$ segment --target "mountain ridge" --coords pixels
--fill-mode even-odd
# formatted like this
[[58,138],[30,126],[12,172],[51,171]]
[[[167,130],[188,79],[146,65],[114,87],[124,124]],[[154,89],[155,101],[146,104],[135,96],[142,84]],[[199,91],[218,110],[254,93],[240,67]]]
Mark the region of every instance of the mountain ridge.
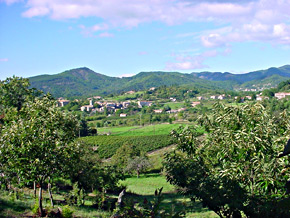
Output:
[[[290,65],[285,65],[278,68],[272,67],[265,70],[260,70],[242,74],[234,74],[227,72],[199,72],[188,73],[156,71],[142,72],[130,77],[111,77],[96,72],[86,67],[82,67],[64,71],[58,74],[50,75],[42,75],[31,77],[29,79],[32,87],[48,92],[57,97],[89,96],[96,95],[104,95],[123,92],[131,90],[144,90],[153,87],[158,87],[164,85],[180,85],[190,87],[208,89],[226,89],[231,90],[239,88],[261,88],[267,83],[270,87],[275,86],[280,82],[290,77]],[[260,87],[256,87],[258,83]]]

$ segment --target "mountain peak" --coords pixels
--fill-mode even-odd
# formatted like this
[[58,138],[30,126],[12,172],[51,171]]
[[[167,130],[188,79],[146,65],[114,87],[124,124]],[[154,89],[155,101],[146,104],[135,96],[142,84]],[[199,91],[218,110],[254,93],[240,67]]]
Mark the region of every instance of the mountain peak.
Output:
[[91,75],[92,76],[106,76],[98,73],[97,73],[94,71],[86,67],[79,67],[81,68],[77,68],[65,71],[65,72],[62,73],[65,75],[71,75],[78,78],[78,79],[87,80],[87,81],[90,80]]

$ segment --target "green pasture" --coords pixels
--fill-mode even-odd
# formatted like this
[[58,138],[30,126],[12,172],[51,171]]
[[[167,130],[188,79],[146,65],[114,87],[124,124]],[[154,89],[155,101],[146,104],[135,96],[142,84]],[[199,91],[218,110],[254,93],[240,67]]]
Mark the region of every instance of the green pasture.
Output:
[[135,136],[154,135],[168,135],[173,129],[177,129],[180,126],[186,126],[186,124],[157,124],[155,125],[140,126],[136,126],[128,127],[129,126],[121,127],[108,127],[98,128],[97,130],[99,135],[100,134],[108,134],[120,136]]
[[185,197],[178,193],[172,185],[167,182],[165,177],[159,174],[155,173],[153,174],[149,174],[141,175],[139,178],[135,177],[130,177],[120,183],[128,188],[125,191],[135,194],[134,199],[138,201],[143,201],[145,197],[147,200],[151,200],[154,198],[154,194],[155,190],[163,187],[163,201],[161,205],[161,209],[167,210],[171,210],[174,208],[175,211],[186,210],[186,217],[193,218],[213,218],[218,217],[214,212],[202,207],[201,203],[197,202],[191,202],[190,199]]
[[165,103],[164,106],[168,106],[172,109],[174,110],[179,109],[184,107],[184,102],[167,102],[169,103]]

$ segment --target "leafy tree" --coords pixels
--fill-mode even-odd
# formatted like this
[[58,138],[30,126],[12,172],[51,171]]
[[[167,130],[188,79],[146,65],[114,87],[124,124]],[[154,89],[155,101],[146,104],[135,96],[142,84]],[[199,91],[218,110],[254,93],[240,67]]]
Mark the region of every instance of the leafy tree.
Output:
[[22,181],[37,181],[39,188],[39,206],[40,214],[43,215],[42,200],[42,190],[44,182],[49,178],[53,178],[62,174],[69,170],[70,162],[76,159],[78,144],[72,142],[76,135],[78,127],[78,122],[75,116],[71,114],[62,112],[57,108],[54,100],[49,96],[45,96],[42,98],[38,98],[23,105],[19,112],[17,112],[18,108],[9,110],[5,115],[5,119],[0,138],[0,162],[4,164],[8,172],[14,172]]
[[277,91],[286,91],[290,90],[290,80],[285,80],[287,81],[284,81],[278,84],[277,89]]
[[116,152],[112,157],[112,164],[118,166],[118,168],[125,169],[128,164],[129,159],[131,159],[137,156],[139,156],[141,155],[141,151],[134,145],[129,144],[125,144],[118,148]]
[[22,77],[17,77],[13,76],[6,79],[7,80],[0,81],[0,104],[4,105],[7,107],[16,107],[18,112],[21,109],[24,103],[25,102],[33,99],[41,94],[41,92],[36,90],[37,89],[31,89],[29,88],[30,84],[28,79],[20,78]]
[[263,89],[262,95],[267,97],[271,97],[270,98],[274,96],[274,92],[273,91],[269,89],[265,89],[264,91]]
[[288,217],[290,213],[289,203],[290,199],[285,194],[285,185],[289,176],[288,168],[284,168],[289,164],[289,157],[278,159],[277,157],[289,137],[290,130],[289,115],[284,111],[276,117],[269,113],[265,109],[261,104],[237,106],[224,106],[220,104],[216,104],[213,109],[213,115],[204,115],[199,119],[199,123],[206,131],[205,137],[200,137],[195,128],[186,128],[173,131],[173,135],[176,139],[178,144],[177,150],[171,153],[166,156],[165,167],[167,174],[167,180],[193,199],[200,199],[203,205],[214,211],[221,217],[241,217],[243,212],[248,217]]
[[137,156],[129,160],[127,165],[125,171],[130,173],[135,172],[136,172],[137,176],[138,179],[141,172],[142,173],[146,171],[151,165],[147,157],[145,156]]

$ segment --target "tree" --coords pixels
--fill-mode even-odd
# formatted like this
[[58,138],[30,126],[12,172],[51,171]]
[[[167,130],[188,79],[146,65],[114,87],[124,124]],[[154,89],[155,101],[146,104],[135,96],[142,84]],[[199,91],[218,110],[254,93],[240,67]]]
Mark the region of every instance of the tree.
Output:
[[29,88],[30,84],[28,79],[20,78],[22,77],[17,77],[13,76],[6,79],[7,80],[0,81],[0,104],[4,105],[7,107],[16,107],[18,112],[21,109],[24,103],[25,102],[33,99],[41,94],[41,92],[37,90],[32,88],[32,89]]
[[137,156],[133,158],[128,160],[128,163],[126,167],[125,171],[130,173],[135,172],[136,172],[137,176],[138,179],[141,172],[142,173],[148,169],[151,165],[147,157],[145,156]]
[[125,169],[128,164],[129,159],[131,159],[137,156],[140,156],[141,154],[141,152],[135,145],[125,144],[118,148],[116,152],[112,157],[112,161],[111,163],[121,169]]
[[42,199],[42,190],[44,182],[49,178],[61,175],[69,170],[70,162],[76,159],[77,154],[78,144],[72,143],[78,131],[78,122],[75,116],[69,113],[64,113],[57,108],[54,100],[49,95],[42,98],[37,98],[33,101],[29,101],[22,105],[21,109],[17,112],[19,108],[15,109],[11,108],[5,115],[5,119],[0,138],[0,162],[3,163],[10,172],[14,172],[21,180],[27,181],[37,181],[39,188],[39,203],[40,215],[43,216]]
[[264,91],[263,89],[262,95],[267,97],[271,98],[275,95],[273,91],[270,89],[265,89]]
[[206,134],[201,138],[195,128],[186,128],[173,131],[173,135],[176,139],[178,146],[177,150],[171,153],[166,156],[165,167],[167,174],[167,180],[193,199],[200,199],[203,205],[214,211],[221,217],[241,217],[242,212],[248,217],[288,217],[290,214],[289,204],[290,199],[285,194],[285,190],[284,186],[289,178],[289,173],[285,167],[289,164],[289,157],[277,158],[279,152],[283,150],[284,145],[289,137],[290,129],[289,115],[285,111],[275,117],[270,113],[260,104],[251,104],[240,106],[225,106],[220,104],[216,104],[213,109],[213,115],[203,115],[199,120],[199,124],[206,130]]

